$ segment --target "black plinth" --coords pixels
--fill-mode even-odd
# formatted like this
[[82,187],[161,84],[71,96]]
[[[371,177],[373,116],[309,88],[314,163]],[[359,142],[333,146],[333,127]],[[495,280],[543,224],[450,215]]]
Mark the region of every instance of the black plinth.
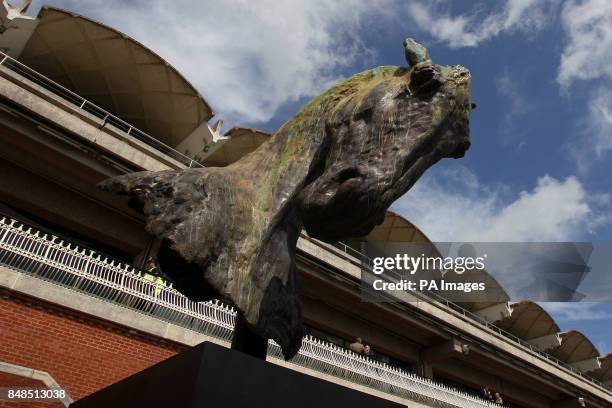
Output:
[[160,408],[258,407],[284,407],[299,408],[340,407],[397,408],[401,405],[347,388],[264,361],[239,352],[230,350],[209,342],[205,342],[193,348],[170,358],[71,404],[72,408],[112,408],[135,407]]

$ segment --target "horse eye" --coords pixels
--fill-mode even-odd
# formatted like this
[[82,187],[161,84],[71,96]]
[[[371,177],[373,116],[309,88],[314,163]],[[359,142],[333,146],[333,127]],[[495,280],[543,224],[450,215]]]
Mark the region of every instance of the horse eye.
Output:
[[395,99],[400,99],[411,96],[412,94],[412,93],[409,87],[407,87],[403,89],[392,98]]

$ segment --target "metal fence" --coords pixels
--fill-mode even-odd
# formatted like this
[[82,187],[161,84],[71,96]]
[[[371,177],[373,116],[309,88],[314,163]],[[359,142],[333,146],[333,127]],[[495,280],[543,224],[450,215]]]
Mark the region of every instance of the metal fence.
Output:
[[154,137],[142,131],[88,100],[73,92],[50,79],[16,60],[4,53],[0,51],[0,64],[14,72],[38,85],[79,109],[94,116],[102,121],[103,126],[110,125],[141,141],[183,164],[189,167],[204,167],[200,163],[158,140]]
[[[130,308],[205,334],[227,341],[231,340],[236,312],[230,307],[217,301],[205,302],[193,302],[171,287],[154,283],[141,276],[139,271],[132,267],[106,257],[91,250],[81,248],[50,234],[46,234],[8,217],[0,217],[0,263],[45,280]],[[357,354],[307,335],[303,340],[301,349],[291,363],[352,382],[371,387],[380,391],[442,407],[482,408],[496,406],[472,395]],[[267,354],[282,359],[281,348],[271,340]]]
[[[606,389],[612,388],[589,376],[585,375],[578,369],[537,348],[532,344],[513,334],[502,329],[478,315],[470,311],[434,292],[428,291],[413,291],[412,294],[424,301],[441,304],[470,319],[473,324],[478,324],[485,327],[490,330],[511,340],[519,346],[524,348],[557,366],[570,371],[587,381]],[[346,255],[346,260],[362,267],[367,267],[371,268],[373,264],[371,259],[365,254],[343,243],[339,242],[332,245]],[[317,239],[307,238],[312,242],[317,244]]]

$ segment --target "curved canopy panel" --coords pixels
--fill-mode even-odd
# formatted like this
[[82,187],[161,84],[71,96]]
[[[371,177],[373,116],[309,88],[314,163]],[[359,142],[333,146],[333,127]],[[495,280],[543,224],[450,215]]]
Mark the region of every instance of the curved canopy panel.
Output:
[[512,313],[510,317],[502,321],[497,322],[496,325],[504,330],[525,340],[530,340],[553,334],[560,333],[560,328],[548,312],[535,302],[528,301],[512,304]]
[[194,87],[174,68],[154,52],[118,31],[82,16],[56,8],[44,6],[38,15],[39,23],[23,50],[19,59],[28,66],[105,109],[166,144],[175,147],[203,122],[207,122],[213,115],[211,108]]
[[[419,228],[402,216],[392,211],[387,211],[383,223],[375,227],[365,238],[367,241],[380,243],[382,251],[385,252],[386,248],[385,243],[405,242],[431,244],[432,242]],[[508,301],[509,297],[505,291],[494,278],[485,271],[480,271],[474,270],[457,276],[457,282],[464,281],[472,281],[485,282],[487,287],[486,300],[478,301],[462,302],[461,305],[469,310],[479,310],[492,305]],[[430,252],[425,254],[427,256],[441,256],[435,247],[431,245]],[[363,237],[352,240],[351,245],[357,248]],[[472,295],[470,299],[474,299],[476,295]],[[438,277],[434,273],[431,277]],[[444,297],[444,292],[439,293]],[[390,248],[389,253],[394,252]],[[448,276],[444,279],[450,280]]]
[[[375,227],[366,237],[357,237],[347,240],[347,244],[357,251],[361,252],[361,242],[366,241],[376,243],[377,250],[381,255],[390,256],[394,256],[398,248],[393,246],[394,243],[399,243],[404,242],[408,243],[424,244],[422,249],[425,256],[438,256],[439,254],[437,250],[430,240],[419,228],[399,214],[389,210],[386,213],[383,222]],[[432,271],[431,276],[422,278],[439,279],[440,275],[438,271]]]
[[[390,210],[385,213],[384,221],[378,225],[365,237],[356,237],[348,239],[346,243],[357,251],[361,251],[361,245],[362,241],[375,242],[377,247],[382,253],[393,252],[393,249],[389,248],[387,243],[408,242],[431,244],[431,240],[417,227],[412,223],[400,215]],[[432,245],[428,246],[431,247],[430,252],[436,248]]]
[[573,363],[595,358],[599,357],[599,352],[588,338],[580,332],[575,330],[571,330],[561,334],[562,340],[562,345],[551,352],[552,355],[562,361],[569,363]]
[[378,242],[404,242],[427,243],[431,243],[431,240],[417,227],[412,223],[400,215],[392,211],[387,211],[383,223],[375,227],[365,238],[367,241]]
[[486,290],[478,292],[472,292],[463,298],[455,292],[447,293],[443,291],[437,292],[441,295],[457,302],[464,308],[473,312],[484,309],[497,304],[509,302],[510,298],[505,290],[494,277],[489,274],[487,270],[482,270],[472,269],[461,274],[447,273],[444,277],[444,281],[457,283],[464,282],[479,282],[485,284]]
[[222,141],[220,146],[205,157],[202,163],[208,167],[223,167],[235,162],[258,147],[265,141],[270,138],[271,134],[257,129],[242,127],[233,127],[224,135],[229,137],[227,141]]
[[608,385],[612,385],[612,353],[608,353],[608,354],[601,358],[601,368],[598,369],[590,373],[591,376],[600,381]]

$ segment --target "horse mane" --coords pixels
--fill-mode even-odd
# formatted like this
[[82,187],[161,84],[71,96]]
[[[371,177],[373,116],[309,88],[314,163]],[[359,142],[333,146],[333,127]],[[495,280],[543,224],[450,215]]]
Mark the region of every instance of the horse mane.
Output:
[[276,133],[285,134],[290,138],[297,132],[302,131],[310,131],[318,126],[324,125],[325,121],[320,119],[331,119],[336,112],[343,106],[350,101],[357,106],[362,99],[366,97],[369,93],[368,91],[372,89],[384,79],[390,76],[396,76],[403,75],[408,69],[396,66],[382,66],[357,73],[334,85],[324,92],[314,98],[308,103],[293,117],[284,124],[281,127]]

